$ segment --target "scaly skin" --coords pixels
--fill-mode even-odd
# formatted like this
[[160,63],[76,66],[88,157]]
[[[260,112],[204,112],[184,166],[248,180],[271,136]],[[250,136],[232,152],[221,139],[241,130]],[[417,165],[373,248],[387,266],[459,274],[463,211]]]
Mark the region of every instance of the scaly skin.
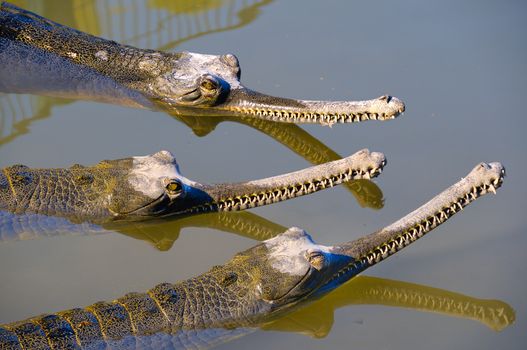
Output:
[[245,116],[290,123],[318,123],[326,125],[374,120],[393,119],[405,110],[404,103],[397,98],[385,95],[375,99],[363,101],[317,101],[297,100],[266,95],[248,89],[240,83],[240,67],[237,58],[231,54],[217,56],[186,52],[172,53],[140,49],[92,36],[56,23],[7,3],[2,3],[0,10],[0,58],[4,63],[0,69],[0,92],[24,92],[91,99],[140,107],[168,109],[172,113],[184,115]]
[[87,221],[98,223],[119,220],[141,220],[149,218],[173,215],[187,215],[220,211],[237,211],[277,202],[308,194],[349,181],[364,178],[369,179],[380,174],[386,162],[383,154],[366,150],[362,150],[346,158],[290,173],[263,179],[237,183],[211,184],[201,184],[182,177],[175,159],[168,151],[161,151],[152,155],[114,160],[103,161],[94,166],[87,167],[76,165],[66,169],[31,169],[25,166],[17,165],[2,169],[0,173],[0,209],[17,214],[24,213],[31,213],[66,217],[74,222]]
[[106,343],[126,347],[143,346],[157,336],[170,339],[169,333],[176,337],[183,332],[210,329],[230,329],[261,324],[306,302],[322,296],[333,290],[363,271],[402,249],[445,221],[471,202],[489,191],[494,192],[502,183],[505,170],[499,163],[480,163],[464,178],[413,212],[385,228],[357,240],[334,246],[317,245],[302,229],[294,228],[234,256],[232,260],[197,277],[175,284],[163,283],[144,293],[131,293],[112,302],[100,302],[83,309],[74,309],[2,326],[0,336],[5,348],[14,349],[37,347],[46,348],[100,348]]

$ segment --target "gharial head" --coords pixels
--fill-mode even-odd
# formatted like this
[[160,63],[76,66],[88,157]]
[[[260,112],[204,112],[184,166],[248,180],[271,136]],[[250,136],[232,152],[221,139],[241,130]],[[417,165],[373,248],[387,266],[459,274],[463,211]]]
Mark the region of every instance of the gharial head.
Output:
[[268,304],[271,309],[279,309],[290,304],[301,301],[303,297],[316,293],[323,287],[330,282],[333,276],[353,261],[352,257],[333,252],[333,247],[316,244],[304,230],[296,227],[292,227],[283,233],[234,256],[232,260],[225,265],[221,267],[225,275],[236,276],[237,283],[244,286],[248,294],[245,298]]
[[215,268],[211,271],[223,289],[232,288],[241,296],[240,303],[247,303],[246,307],[256,308],[265,312],[278,311],[312,297],[318,297],[336,288],[366,269],[396,253],[444,222],[480,196],[490,192],[494,193],[502,183],[505,173],[503,166],[499,163],[480,163],[464,178],[422,206],[396,222],[372,234],[347,242],[331,246],[317,245],[306,232],[298,228],[294,227],[279,235],[238,254],[226,264]]
[[170,54],[170,62],[165,65],[164,73],[157,75],[149,81],[147,88],[147,95],[173,113],[185,115],[248,115],[263,119],[282,122],[305,123],[318,123],[330,125],[337,123],[357,122],[371,119],[378,120],[385,120],[394,118],[405,110],[405,104],[397,98],[385,95],[375,99],[363,101],[312,101],[291,99],[271,96],[253,91],[243,86],[240,82],[240,76],[241,72],[238,60],[233,54],[217,55],[209,55],[186,52]]
[[277,202],[311,193],[356,179],[369,179],[380,174],[386,162],[383,153],[362,150],[348,157],[290,173],[262,179],[237,183],[203,184],[187,179],[180,174],[178,165],[173,155],[167,151],[161,151],[151,155],[133,157],[124,159],[105,161],[101,163],[106,172],[115,174],[115,176],[107,176],[110,190],[104,191],[108,209],[115,219],[140,219],[176,215],[186,215],[217,211],[237,211]]

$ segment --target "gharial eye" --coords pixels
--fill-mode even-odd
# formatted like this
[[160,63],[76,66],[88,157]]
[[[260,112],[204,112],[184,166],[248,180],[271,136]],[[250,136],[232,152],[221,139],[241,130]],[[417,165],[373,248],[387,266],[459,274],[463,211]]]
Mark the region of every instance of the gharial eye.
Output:
[[318,251],[314,251],[316,252],[309,252],[307,258],[311,266],[320,271],[324,266],[325,264],[325,256],[322,252]]
[[212,81],[208,79],[206,79],[201,82],[201,86],[203,89],[210,90],[215,90],[217,89],[217,85]]
[[165,187],[168,193],[173,195],[181,193],[183,189],[181,183],[175,180],[169,180]]

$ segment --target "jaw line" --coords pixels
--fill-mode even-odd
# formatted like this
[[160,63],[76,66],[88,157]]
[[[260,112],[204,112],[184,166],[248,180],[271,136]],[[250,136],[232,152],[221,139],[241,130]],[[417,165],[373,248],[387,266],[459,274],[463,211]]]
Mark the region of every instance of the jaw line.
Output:
[[[269,300],[263,298],[261,299],[265,301],[272,304],[278,303],[288,298],[292,291],[299,286],[305,282],[311,274],[313,268],[311,266],[306,272],[302,278],[301,277],[300,281],[293,286],[283,295],[277,299]],[[297,299],[287,303],[279,305],[282,307],[292,303],[297,303],[304,299],[304,298],[312,293],[311,290],[310,292],[304,293],[300,295],[299,295]]]
[[160,216],[156,214],[159,212],[157,212],[150,214],[152,215],[136,213],[156,203],[157,202],[162,200],[165,196],[164,192],[163,194],[162,194],[158,197],[140,207],[127,212],[119,213],[111,211],[117,217],[122,216],[135,215],[143,217],[158,216]]

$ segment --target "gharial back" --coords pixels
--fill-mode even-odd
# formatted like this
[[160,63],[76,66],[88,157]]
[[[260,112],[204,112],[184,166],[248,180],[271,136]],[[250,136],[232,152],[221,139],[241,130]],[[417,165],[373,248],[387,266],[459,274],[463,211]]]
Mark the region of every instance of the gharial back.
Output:
[[35,93],[53,96],[83,98],[148,108],[152,106],[151,102],[141,94],[142,83],[154,74],[159,74],[165,67],[172,54],[164,54],[151,50],[142,50],[93,36],[56,23],[30,12],[4,2],[0,6],[0,58],[3,63],[0,68],[0,73],[3,78],[0,82],[0,92]]
[[0,210],[5,210],[16,214],[31,213],[49,215],[65,216],[74,222],[88,219],[112,217],[110,210],[111,206],[111,193],[121,186],[125,193],[127,186],[124,168],[110,166],[102,162],[92,167],[85,167],[78,165],[62,169],[32,169],[22,165],[16,165],[0,170]]
[[234,288],[232,275],[221,267],[216,267],[203,275],[174,284],[168,283],[159,284],[146,293],[130,293],[111,302],[98,302],[85,308],[77,308],[0,326],[0,349],[135,349],[169,349],[206,348],[228,340],[250,331],[247,327],[255,326],[249,321],[255,312],[254,306],[237,297],[249,292],[248,288]]

